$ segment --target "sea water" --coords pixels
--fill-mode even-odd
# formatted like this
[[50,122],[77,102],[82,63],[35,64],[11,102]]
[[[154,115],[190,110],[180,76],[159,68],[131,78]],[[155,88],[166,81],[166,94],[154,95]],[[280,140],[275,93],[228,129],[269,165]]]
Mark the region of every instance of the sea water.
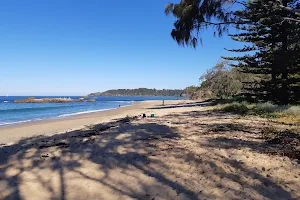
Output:
[[[48,119],[53,119],[69,117],[87,113],[98,112],[106,110],[115,109],[119,108],[119,106],[123,107],[132,105],[132,103],[137,101],[152,100],[174,100],[179,97],[149,97],[145,96],[139,97],[93,97],[87,99],[95,99],[97,102],[79,102],[57,103],[14,103],[14,100],[19,99],[24,99],[28,97],[21,96],[11,96],[7,97],[3,96],[0,96],[0,126],[4,126],[11,125],[33,121]],[[76,99],[81,98],[78,96],[59,96],[59,97]],[[59,98],[52,96],[36,96],[36,98]]]

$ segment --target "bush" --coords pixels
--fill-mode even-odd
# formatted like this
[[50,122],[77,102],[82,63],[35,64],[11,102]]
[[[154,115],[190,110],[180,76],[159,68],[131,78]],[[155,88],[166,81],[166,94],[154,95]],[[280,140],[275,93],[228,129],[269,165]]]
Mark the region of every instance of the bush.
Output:
[[213,67],[200,77],[201,84],[197,91],[201,91],[201,94],[202,98],[217,98],[226,99],[232,96],[237,94],[241,91],[242,85],[242,79],[244,82],[245,78],[244,76],[243,78],[243,73],[236,69],[231,67],[229,62],[225,60],[222,60],[219,62]]
[[225,112],[230,112],[242,114],[246,114],[248,111],[249,110],[246,104],[247,103],[239,103],[235,102],[230,104],[225,104],[223,108],[220,109]]
[[253,109],[254,113],[257,114],[263,115],[267,117],[268,117],[277,116],[275,117],[284,116],[300,116],[300,106],[289,106],[275,105],[271,103],[260,103],[255,105]]
[[265,118],[277,118],[285,121],[282,122],[289,123],[300,122],[300,106],[289,106],[277,105],[270,103],[262,103],[252,104],[245,102],[237,103],[239,102],[228,103],[222,102],[225,104],[218,104],[215,109],[221,111],[226,112],[230,112],[245,115],[245,114],[250,115],[256,115]]
[[289,107],[285,106],[275,105],[271,103],[267,102],[268,103],[259,103],[255,105],[255,109],[262,112],[271,113],[276,112],[280,112],[287,109]]
[[289,115],[298,116],[300,117],[300,106],[292,106],[287,109],[282,112]]

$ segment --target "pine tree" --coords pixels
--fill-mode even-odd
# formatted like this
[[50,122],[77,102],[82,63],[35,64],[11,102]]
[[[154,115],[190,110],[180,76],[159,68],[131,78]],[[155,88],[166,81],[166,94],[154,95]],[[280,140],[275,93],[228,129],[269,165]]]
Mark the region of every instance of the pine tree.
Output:
[[[297,79],[299,72],[299,57],[300,53],[299,48],[299,35],[300,27],[299,22],[286,20],[286,18],[295,17],[289,12],[280,7],[276,2],[267,0],[257,0],[248,2],[244,9],[235,12],[235,17],[237,21],[236,28],[243,32],[231,35],[232,39],[236,41],[249,43],[244,48],[232,50],[229,51],[249,53],[240,57],[231,57],[226,59],[237,61],[234,66],[239,68],[245,73],[257,74],[261,77],[259,81],[253,81],[249,83],[245,83],[245,87],[248,95],[254,97],[258,100],[271,100],[282,104],[286,104],[293,101],[298,101],[297,92],[297,86],[299,81]],[[284,0],[283,5],[287,6],[298,3],[294,0]]]
[[[221,35],[228,30],[231,24],[236,24],[237,22],[232,19],[232,17],[237,8],[245,6],[250,2],[256,1],[254,0],[177,0],[178,3],[170,3],[166,5],[165,12],[167,14],[172,14],[176,19],[173,29],[171,33],[172,38],[177,41],[178,44],[196,47],[198,42],[200,33],[210,27],[215,28],[215,34]],[[286,4],[286,0],[270,0],[274,6],[285,12],[290,14],[289,16],[285,16],[282,20],[293,22],[300,22],[300,11],[299,0],[289,1]]]

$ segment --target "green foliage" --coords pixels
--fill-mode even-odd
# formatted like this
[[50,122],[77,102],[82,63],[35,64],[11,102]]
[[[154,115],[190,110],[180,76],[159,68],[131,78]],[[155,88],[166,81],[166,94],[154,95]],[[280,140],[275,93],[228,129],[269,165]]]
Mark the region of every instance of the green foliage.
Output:
[[292,105],[286,106],[288,105],[279,105],[273,104],[269,102],[265,103],[259,103],[251,104],[247,102],[231,102],[233,103],[219,104],[214,108],[217,110],[225,112],[230,112],[240,114],[254,115],[266,118],[279,118],[290,117],[295,119],[291,121],[297,121],[300,117],[300,106]]
[[[239,68],[245,73],[252,74],[256,74],[261,78],[258,80],[254,80],[244,83],[244,88],[248,96],[257,100],[270,101],[281,104],[286,104],[299,101],[299,78],[296,78],[299,73],[299,68],[300,58],[299,60],[300,52],[300,27],[299,23],[285,20],[288,17],[294,17],[291,13],[278,6],[275,1],[263,0],[258,1],[249,1],[245,7],[238,11],[234,12],[237,24],[235,27],[240,30],[238,34],[231,35],[232,39],[239,42],[248,43],[243,48],[230,50],[228,51],[246,53],[248,54],[238,57],[227,57],[228,60],[235,61],[234,66]],[[300,6],[300,2],[293,0],[286,0],[284,4],[291,5],[296,5]]]
[[249,110],[246,104],[245,103],[241,103],[233,102],[235,103],[227,104],[224,105],[219,109],[224,112],[229,112],[241,114],[246,114],[248,111]]
[[171,33],[172,38],[182,45],[190,45],[196,47],[199,38],[198,37],[199,32],[206,29],[210,26],[214,26],[215,30],[215,34],[222,35],[223,32],[226,31],[228,26],[222,22],[221,24],[213,22],[217,19],[223,22],[229,22],[231,14],[227,11],[227,7],[231,5],[230,1],[225,2],[221,0],[182,0],[177,4],[170,3],[165,7],[165,12],[167,15],[172,14],[176,19],[174,24],[174,28]]
[[283,111],[283,113],[294,116],[299,116],[300,118],[300,106],[292,106],[287,109]]
[[243,75],[236,69],[230,67],[228,61],[223,60],[219,62],[214,66],[214,67],[208,70],[205,74],[200,77],[200,79],[202,82],[200,88],[200,92],[206,93],[204,92],[209,91],[210,91],[210,93],[211,97],[225,99],[230,97],[240,92],[240,91],[242,87],[242,81]]
[[266,103],[261,103],[253,104],[250,115],[251,114],[260,115],[260,116],[268,118],[276,118],[288,116],[295,117],[300,117],[300,106],[292,105],[278,105],[268,102]]
[[[196,46],[199,40],[199,33],[209,28],[214,28],[215,34],[220,35],[227,31],[229,26],[232,26],[239,30],[237,34],[231,35],[232,39],[236,41],[246,43],[243,48],[230,50],[228,51],[244,53],[242,56],[225,58],[234,62],[233,66],[245,73],[251,75],[251,79],[242,82],[244,86],[242,91],[249,100],[256,101],[272,101],[275,103],[284,104],[300,102],[300,13],[300,0],[294,0],[275,1],[265,0],[254,1],[240,0],[236,1],[226,0],[182,0],[178,3],[170,3],[165,7],[166,14],[172,14],[176,19],[171,35],[180,45]],[[222,70],[215,76],[219,78],[215,82],[216,87],[212,92],[216,97],[225,98],[237,92],[235,89],[241,90],[235,85],[239,82],[232,83],[235,79],[232,74]],[[207,88],[214,87],[209,82],[203,81],[201,88]],[[200,93],[210,93],[206,91],[200,90],[197,96],[204,96]],[[238,3],[239,7],[231,6]],[[223,84],[219,84],[221,79]]]
[[260,112],[269,113],[276,112],[280,112],[287,109],[288,107],[286,106],[276,105],[269,102],[265,102],[267,103],[261,103],[255,104],[255,107],[256,111]]
[[[199,41],[202,42],[201,38],[199,38],[199,33],[209,28],[214,29],[214,35],[222,36],[224,32],[226,33],[231,25],[244,24],[238,21],[237,17],[234,15],[237,10],[241,8],[245,8],[252,3],[259,2],[261,1],[235,0],[180,0],[179,3],[170,3],[165,6],[165,13],[168,15],[173,15],[176,19],[171,34],[172,38],[177,41],[178,44],[196,47]],[[286,0],[282,1],[280,0],[272,1],[260,0],[265,3],[268,1],[272,4],[265,4],[265,9],[273,8],[289,14],[282,20],[290,22],[300,22],[300,8],[298,0],[290,1]],[[276,19],[276,16],[272,19],[263,16],[260,20],[262,22],[267,22]],[[250,19],[246,24],[253,23]]]
[[186,88],[185,87],[184,92],[185,96],[191,97],[193,94],[199,90],[199,87],[195,86],[190,86]]
[[182,90],[170,90],[166,89],[160,90],[143,88],[140,88],[136,89],[122,89],[110,90],[103,92],[92,93],[87,96],[182,96],[184,91]]

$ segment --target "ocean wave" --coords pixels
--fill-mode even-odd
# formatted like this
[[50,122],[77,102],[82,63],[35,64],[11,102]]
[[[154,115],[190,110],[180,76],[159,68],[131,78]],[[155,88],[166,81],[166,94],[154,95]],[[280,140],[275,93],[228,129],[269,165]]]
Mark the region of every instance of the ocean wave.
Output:
[[5,103],[9,103],[9,101],[2,101]]
[[[103,109],[94,110],[84,111],[73,113],[62,114],[57,116],[48,117],[44,118],[36,118],[27,120],[13,121],[0,121],[0,126],[6,126],[18,124],[30,122],[43,120],[47,120],[63,118],[85,114],[93,113],[98,112],[110,110],[114,110],[119,108],[117,107],[113,108]],[[132,105],[124,105],[120,107],[127,107]],[[17,110],[19,109],[15,109],[13,110]],[[49,108],[48,106],[47,108]],[[56,106],[55,108],[57,108]]]
[[113,108],[109,109],[102,109],[96,110],[84,111],[73,113],[59,115],[58,117],[63,117],[74,116],[78,115],[91,113],[104,111],[118,109],[116,108]]
[[[23,123],[32,121],[34,120],[21,120],[23,121],[18,121],[8,122],[4,122],[0,121],[0,126],[3,126],[10,125]],[[41,120],[39,119],[34,119],[37,120]]]
[[[118,109],[118,106],[117,108],[113,108],[103,109],[95,110],[83,111],[74,113],[64,114],[58,116],[59,118],[62,117],[74,116],[84,114],[99,112],[103,111],[112,110]],[[132,105],[122,105],[124,106],[120,106],[123,107],[127,107]]]

